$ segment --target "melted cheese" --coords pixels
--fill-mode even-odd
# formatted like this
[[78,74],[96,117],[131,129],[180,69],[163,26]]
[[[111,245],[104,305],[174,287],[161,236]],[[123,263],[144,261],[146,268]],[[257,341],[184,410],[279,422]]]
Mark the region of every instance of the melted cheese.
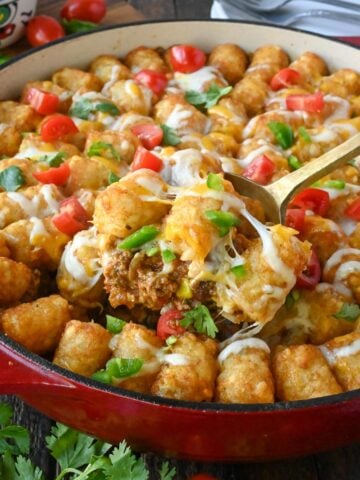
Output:
[[349,101],[343,98],[337,96],[331,95],[325,95],[324,98],[325,103],[330,104],[335,104],[334,110],[331,114],[325,121],[325,125],[326,124],[333,122],[337,120],[349,118],[351,109]]
[[227,345],[221,352],[218,357],[219,362],[222,363],[231,355],[236,355],[240,354],[244,350],[250,348],[264,351],[270,354],[270,349],[266,343],[262,340],[257,338],[248,338],[246,339],[238,340]]
[[180,87],[183,91],[195,91],[200,93],[205,91],[206,87],[211,83],[218,79],[221,79],[225,86],[226,82],[223,78],[219,70],[212,66],[205,66],[194,72],[189,74],[187,74],[176,72],[174,76],[175,84]]
[[195,149],[184,149],[176,152],[169,157],[163,156],[161,157],[163,161],[164,166],[160,173],[163,179],[169,184],[175,186],[191,186],[199,183],[202,179],[199,172],[202,170],[203,158],[200,152]]
[[31,245],[35,246],[39,246],[43,245],[44,237],[49,237],[49,234],[45,227],[45,226],[42,220],[36,217],[32,217],[29,219],[33,226],[31,231],[30,234],[29,240]]
[[323,271],[324,274],[326,274],[334,267],[342,263],[343,257],[349,255],[355,255],[359,257],[360,259],[360,251],[359,249],[351,248],[345,248],[343,249],[337,250],[336,252],[332,254],[330,258],[326,261]]
[[360,338],[351,343],[338,348],[330,349],[324,345],[320,346],[319,348],[330,365],[331,367],[336,363],[339,358],[344,358],[356,355],[360,352]]
[[59,203],[57,199],[60,195],[57,189],[54,185],[43,185],[40,189],[37,194],[30,198],[19,192],[7,192],[7,197],[11,200],[19,205],[25,214],[26,216],[44,218],[59,212]]
[[121,69],[119,65],[114,65],[111,70],[110,79],[105,83],[101,92],[103,95],[108,96],[109,96],[109,92],[111,87],[117,82],[119,74]]
[[175,130],[179,134],[183,134],[190,133],[192,130],[188,126],[188,121],[193,115],[192,111],[185,106],[177,104],[171,112],[165,123],[169,127]]

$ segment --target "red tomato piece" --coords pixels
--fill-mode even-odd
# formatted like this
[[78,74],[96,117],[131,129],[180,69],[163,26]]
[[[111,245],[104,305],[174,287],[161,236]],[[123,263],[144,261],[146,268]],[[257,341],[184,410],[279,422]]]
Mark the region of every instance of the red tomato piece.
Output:
[[103,0],[68,0],[65,4],[61,11],[61,17],[69,21],[74,19],[96,23],[99,23],[104,17],[106,13],[106,2]]
[[135,153],[133,161],[131,165],[131,170],[133,171],[138,170],[144,168],[153,170],[157,172],[161,171],[163,167],[163,163],[161,159],[143,147],[138,147]]
[[46,142],[52,142],[61,139],[67,135],[74,134],[78,132],[78,128],[70,117],[60,114],[55,114],[46,119],[42,124],[40,130],[41,139]]
[[161,144],[163,137],[163,131],[158,125],[146,124],[139,124],[131,128],[132,133],[138,137],[145,148],[150,150],[157,146]]
[[330,198],[328,192],[317,188],[311,188],[306,188],[306,189],[295,195],[289,204],[290,209],[292,207],[301,208],[307,210],[312,210],[316,214],[321,216],[325,216],[330,206]]
[[166,340],[169,336],[176,335],[174,336],[182,335],[186,330],[180,326],[179,322],[183,316],[183,312],[173,309],[174,310],[169,310],[165,313],[161,315],[158,321],[157,328],[157,336],[161,338],[162,340]]
[[26,29],[26,33],[27,39],[31,46],[35,47],[43,45],[55,40],[56,40],[65,36],[65,32],[63,28],[59,22],[55,18],[45,15],[40,15],[32,18],[27,25]]
[[286,212],[285,222],[286,226],[290,227],[300,232],[302,231],[304,225],[305,215],[305,210],[301,208],[288,208]]
[[177,45],[170,48],[170,62],[174,70],[183,73],[190,73],[194,72],[198,70],[204,66],[206,62],[206,58],[205,53],[201,50],[193,46],[189,45]]
[[60,101],[58,96],[52,93],[48,92],[35,88],[30,88],[27,94],[26,99],[28,102],[36,112],[42,115],[50,115],[56,112],[58,108]]
[[320,282],[321,274],[321,268],[319,260],[317,255],[313,249],[311,255],[308,265],[305,270],[299,275],[297,279],[296,286],[300,288],[312,289]]
[[345,213],[346,216],[354,220],[359,221],[360,221],[360,198],[354,200],[346,209],[344,213]]
[[64,185],[67,181],[71,173],[70,167],[67,163],[63,163],[63,164],[56,168],[50,168],[46,170],[33,173],[34,178],[40,182],[44,184],[53,184],[59,186]]
[[283,68],[273,76],[270,82],[270,86],[273,91],[276,91],[286,87],[290,87],[291,85],[295,85],[299,83],[301,79],[301,76],[299,72],[291,68]]
[[261,155],[253,160],[250,164],[245,170],[242,175],[247,178],[262,185],[266,185],[275,171],[276,168],[274,162],[265,155]]
[[150,89],[153,93],[157,95],[161,95],[164,91],[168,83],[168,80],[165,74],[148,69],[143,69],[134,75],[134,80]]
[[73,196],[66,199],[60,204],[60,213],[54,216],[52,220],[54,224],[61,232],[71,236],[80,231],[86,229],[89,225],[88,219],[88,215],[86,211],[81,204],[77,198]]
[[311,113],[318,113],[322,111],[325,105],[323,93],[318,92],[313,94],[309,94],[289,95],[286,99],[286,105],[288,110],[295,111],[297,110],[304,111]]
[[215,476],[205,473],[198,473],[200,474],[196,474],[192,476],[191,476],[189,480],[217,480]]

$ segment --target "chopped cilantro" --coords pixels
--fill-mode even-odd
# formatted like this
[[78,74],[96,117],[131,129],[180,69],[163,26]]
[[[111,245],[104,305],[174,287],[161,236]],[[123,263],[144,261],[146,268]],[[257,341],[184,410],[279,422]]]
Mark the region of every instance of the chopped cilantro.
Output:
[[120,176],[119,178],[115,173],[111,172],[110,172],[108,177],[108,181],[109,185],[113,183],[115,183],[119,181],[120,180]]
[[174,146],[178,145],[181,141],[180,137],[178,136],[177,135],[174,129],[164,124],[161,124],[160,127],[162,129],[163,133],[163,137],[162,141],[163,145],[168,146]]
[[358,304],[343,303],[342,307],[341,307],[340,311],[335,314],[334,317],[338,319],[343,319],[350,322],[354,322],[359,318],[360,314],[360,308]]
[[202,333],[207,335],[212,338],[215,338],[218,329],[208,309],[205,305],[200,304],[193,309],[185,313],[183,318],[180,322],[180,325],[185,328],[186,328],[192,325],[198,333]]
[[120,160],[120,156],[119,154],[112,144],[105,142],[101,141],[97,141],[92,144],[89,149],[87,153],[88,157],[97,156],[104,156],[104,152],[108,152],[112,158],[119,161]]
[[39,158],[39,162],[43,163],[47,163],[50,167],[59,167],[63,162],[66,156],[66,152],[56,152],[56,153],[45,155]]
[[304,126],[300,126],[298,130],[298,133],[301,138],[307,143],[311,143],[312,141],[311,137]]
[[15,166],[11,166],[7,168],[0,172],[0,187],[5,190],[10,192],[15,191],[25,184],[25,179],[22,171],[19,167]]
[[103,103],[98,103],[95,108],[96,110],[97,111],[105,113],[109,113],[111,116],[115,116],[120,114],[120,111],[116,105],[112,103],[108,102],[101,102]]
[[232,88],[231,86],[223,87],[219,87],[217,84],[213,83],[206,92],[201,93],[196,91],[191,90],[185,92],[185,97],[188,102],[198,108],[203,109],[203,108],[208,109],[217,104],[220,98],[226,95],[231,92]]
[[93,103],[89,100],[85,98],[86,99],[82,99],[74,104],[69,111],[70,115],[84,120],[88,120],[90,116],[90,115],[93,111],[94,107]]

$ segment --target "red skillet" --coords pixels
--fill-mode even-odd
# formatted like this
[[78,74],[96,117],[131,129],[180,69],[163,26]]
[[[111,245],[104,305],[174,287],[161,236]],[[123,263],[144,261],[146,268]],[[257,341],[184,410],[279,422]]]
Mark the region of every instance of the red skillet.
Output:
[[[117,442],[124,438],[135,448],[194,460],[227,461],[273,459],[307,454],[341,446],[360,439],[360,390],[308,401],[254,405],[232,405],[191,403],[157,398],[103,385],[66,371],[27,351],[0,334],[0,394],[15,394],[48,416],[74,427],[112,442]],[[237,22],[208,21],[151,23],[133,26],[112,27],[86,35],[62,41],[28,54],[0,69],[0,99],[16,97],[26,81],[47,77],[55,70],[64,66],[85,66],[95,56],[105,53],[123,54],[141,44],[149,46],[165,46],[186,41],[207,50],[220,43],[231,42],[237,43],[250,51],[270,41],[284,47],[292,57],[306,50],[313,50],[323,57],[331,68],[348,67],[360,64],[360,51],[353,47],[318,36],[292,30]]]

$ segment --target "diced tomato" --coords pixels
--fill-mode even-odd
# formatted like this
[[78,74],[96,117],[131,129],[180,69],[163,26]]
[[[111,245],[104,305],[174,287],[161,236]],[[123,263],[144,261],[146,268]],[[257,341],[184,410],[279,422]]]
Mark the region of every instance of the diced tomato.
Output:
[[35,47],[43,45],[55,40],[56,40],[65,36],[65,32],[63,28],[59,22],[54,18],[50,16],[44,15],[40,15],[32,18],[28,23],[26,29],[26,33],[27,39],[31,46]]
[[243,176],[249,179],[262,185],[266,185],[275,171],[276,168],[274,162],[265,155],[261,155],[253,160],[243,173]]
[[69,166],[67,163],[63,163],[63,164],[56,168],[50,168],[46,170],[33,173],[34,178],[40,182],[44,184],[53,184],[59,186],[64,185],[67,181],[70,175],[71,171]]
[[321,216],[325,216],[330,206],[330,198],[328,192],[317,188],[311,188],[311,187],[304,190],[299,193],[293,198],[289,204],[290,208],[294,207],[298,208],[302,208],[306,210],[312,210],[316,214]]
[[360,198],[358,198],[349,205],[344,212],[346,216],[354,220],[359,221],[360,221]]
[[190,45],[177,45],[170,48],[170,62],[174,70],[183,73],[190,73],[194,72],[198,70],[204,66],[206,62],[206,58],[205,53],[201,50],[197,48]]
[[134,75],[134,80],[150,89],[153,93],[157,95],[161,95],[164,91],[167,85],[168,80],[165,74],[148,69],[143,69]]
[[305,210],[302,208],[288,208],[286,212],[285,222],[286,226],[290,227],[300,232],[302,231],[304,225],[305,215]]
[[53,114],[57,111],[60,101],[58,96],[52,93],[48,92],[35,88],[30,88],[27,93],[26,100],[32,107],[36,112],[42,115],[49,115]]
[[77,198],[73,196],[66,199],[60,204],[60,213],[54,216],[52,220],[54,224],[61,232],[71,236],[82,230],[88,228],[89,224],[89,220],[88,215],[86,211],[81,204]]
[[102,20],[106,13],[106,2],[103,0],[67,0],[67,1],[61,11],[61,17],[69,21],[73,20],[73,19],[91,22],[98,23]]
[[180,326],[179,322],[183,316],[183,312],[173,309],[174,310],[169,310],[165,313],[161,315],[158,321],[157,328],[157,336],[164,340],[173,335],[177,336],[183,334],[186,330]]
[[150,150],[157,146],[161,144],[163,137],[163,131],[158,125],[148,124],[139,124],[131,128],[132,133],[136,135],[140,140],[142,144],[145,148]]
[[138,147],[135,153],[133,161],[131,165],[131,170],[133,171],[138,170],[144,168],[153,170],[157,172],[161,171],[163,167],[163,163],[161,159],[143,147]]
[[301,80],[301,76],[299,72],[291,68],[283,68],[273,76],[270,82],[270,86],[273,91],[276,91],[289,86],[298,84]]
[[65,115],[59,114],[55,114],[44,120],[42,124],[40,130],[41,139],[46,142],[52,142],[63,138],[68,135],[77,133],[78,129],[77,127],[71,118]]
[[312,289],[319,283],[321,276],[321,268],[319,260],[317,255],[313,249],[312,253],[308,264],[305,270],[299,275],[297,279],[296,286],[300,288]]
[[286,99],[286,106],[288,110],[295,111],[297,110],[304,111],[311,113],[318,113],[322,111],[325,105],[323,93],[318,92],[313,94],[309,94],[289,95]]
[[205,473],[200,473],[198,474],[193,475],[188,479],[191,480],[217,480],[215,476]]

